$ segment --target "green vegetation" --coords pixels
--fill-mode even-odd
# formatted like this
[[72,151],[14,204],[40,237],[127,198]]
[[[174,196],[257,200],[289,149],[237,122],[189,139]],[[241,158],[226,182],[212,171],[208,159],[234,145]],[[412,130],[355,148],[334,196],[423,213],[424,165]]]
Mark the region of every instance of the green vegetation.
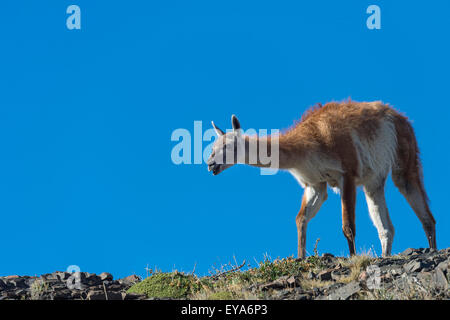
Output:
[[33,300],[40,300],[45,293],[47,292],[48,288],[48,283],[42,280],[35,280],[32,284],[30,290],[31,288],[31,292],[30,292],[32,301]]
[[220,291],[212,293],[208,296],[209,300],[231,300],[235,299],[234,294],[233,296],[232,292],[223,291]]
[[320,271],[324,266],[319,257],[311,256],[304,260],[295,259],[291,257],[280,259],[276,259],[273,261],[266,257],[263,262],[261,262],[257,268],[252,269],[242,272],[238,275],[241,280],[252,283],[259,282],[268,282],[273,281],[283,276],[299,275],[301,273],[311,271]]
[[320,257],[313,256],[304,260],[300,260],[289,257],[272,261],[267,257],[255,268],[199,278],[195,275],[176,272],[166,273],[158,272],[131,287],[127,292],[131,293],[144,294],[150,297],[181,299],[185,298],[196,299],[209,299],[213,300],[252,299],[262,298],[262,296],[251,292],[247,289],[252,285],[267,283],[284,276],[297,276],[309,271],[320,272],[325,265],[322,262]]
[[[365,268],[376,259],[370,252],[348,258],[334,258],[322,257],[317,252],[317,240],[313,255],[305,259],[296,259],[292,257],[272,260],[266,255],[263,261],[258,263],[257,267],[244,270],[245,262],[240,266],[228,264],[226,267],[222,266],[219,270],[215,268],[215,273],[210,276],[199,277],[192,273],[188,274],[177,272],[166,273],[158,272],[153,274],[141,282],[136,284],[127,291],[131,293],[144,294],[149,297],[180,299],[209,299],[214,300],[257,299],[270,297],[270,290],[261,290],[260,287],[275,281],[294,276],[296,285],[305,290],[311,290],[315,288],[325,287],[337,282],[345,284],[357,279]],[[349,270],[348,274],[332,281],[321,280],[314,276],[325,270],[330,273],[332,265]]]
[[149,297],[168,298],[179,299],[186,298],[200,289],[200,283],[197,277],[177,272],[165,273],[159,272],[152,275],[141,282],[137,283],[131,287],[128,291],[130,293],[144,294]]

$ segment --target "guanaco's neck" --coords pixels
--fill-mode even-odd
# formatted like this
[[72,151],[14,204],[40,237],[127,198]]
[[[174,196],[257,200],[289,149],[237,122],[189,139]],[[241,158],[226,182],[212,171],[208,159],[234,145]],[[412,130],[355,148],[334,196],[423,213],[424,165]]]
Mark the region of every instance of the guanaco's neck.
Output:
[[257,167],[276,167],[280,169],[287,169],[291,168],[295,160],[295,154],[288,142],[278,136],[266,136],[262,137],[254,136],[244,136],[245,146],[245,164]]

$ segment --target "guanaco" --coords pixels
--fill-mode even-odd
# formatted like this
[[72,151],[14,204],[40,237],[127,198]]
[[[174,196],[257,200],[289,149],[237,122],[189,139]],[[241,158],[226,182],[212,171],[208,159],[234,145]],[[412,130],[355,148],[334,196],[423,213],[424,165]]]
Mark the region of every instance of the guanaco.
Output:
[[[348,243],[350,254],[355,254],[355,214],[356,186],[362,186],[366,197],[370,216],[378,232],[383,256],[389,256],[391,252],[394,230],[385,201],[384,188],[387,177],[390,172],[395,185],[406,199],[419,219],[425,232],[430,248],[436,249],[435,221],[428,204],[428,198],[424,187],[421,162],[419,158],[419,149],[412,125],[407,118],[388,105],[381,102],[355,102],[350,100],[345,102],[333,102],[316,106],[307,111],[293,127],[279,134],[276,138],[279,157],[278,162],[279,168],[290,172],[304,189],[300,210],[295,219],[298,233],[298,256],[303,259],[306,255],[306,236],[307,224],[316,214],[327,197],[327,184],[338,191],[341,197],[342,211],[342,230]],[[212,148],[212,152],[207,162],[208,168],[215,175],[237,163],[247,164],[259,167],[268,166],[260,161],[256,153],[256,161],[250,162],[252,142],[258,146],[263,142],[268,149],[275,141],[274,136],[261,137],[244,135],[237,117],[233,115],[232,120],[233,131],[225,133],[211,122],[218,136]],[[221,161],[231,153],[235,156],[240,149],[244,151],[243,156],[230,163]]]

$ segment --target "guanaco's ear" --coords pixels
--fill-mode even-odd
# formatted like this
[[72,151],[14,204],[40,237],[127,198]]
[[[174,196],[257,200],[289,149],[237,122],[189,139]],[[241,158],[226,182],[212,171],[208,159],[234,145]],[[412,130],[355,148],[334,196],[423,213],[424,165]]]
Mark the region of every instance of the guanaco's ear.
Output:
[[215,130],[217,135],[220,136],[224,135],[225,133],[219,128],[215,125],[213,121],[211,121],[212,125]]
[[236,131],[240,129],[241,129],[241,127],[239,121],[235,115],[233,114],[231,118],[232,126],[234,131]]

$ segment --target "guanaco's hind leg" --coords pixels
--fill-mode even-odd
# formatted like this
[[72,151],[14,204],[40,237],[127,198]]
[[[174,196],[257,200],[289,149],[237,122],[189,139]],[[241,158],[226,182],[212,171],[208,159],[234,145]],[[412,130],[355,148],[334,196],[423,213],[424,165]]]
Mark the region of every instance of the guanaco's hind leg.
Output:
[[322,183],[316,186],[306,186],[302,200],[301,208],[296,218],[296,222],[298,234],[298,258],[305,258],[306,254],[306,231],[308,222],[316,215],[322,204],[327,198],[327,183]]
[[395,123],[397,132],[397,143],[398,147],[397,156],[397,162],[392,171],[392,178],[394,183],[406,199],[421,222],[427,238],[430,248],[436,249],[435,220],[428,206],[427,197],[423,183],[422,170],[422,166],[419,157],[419,151],[413,128],[409,122],[404,117],[397,115],[395,119]]
[[342,226],[343,232],[348,242],[349,250],[351,255],[355,255],[355,234],[356,236],[355,218],[356,189],[354,178],[350,176],[345,176],[343,183],[341,199],[342,207]]
[[406,199],[419,219],[425,232],[430,248],[435,249],[437,248],[436,243],[435,224],[435,220],[428,206],[426,195],[423,189],[423,183],[422,185],[418,177],[414,177],[407,180],[403,174],[395,173],[393,171],[392,177],[395,184]]

